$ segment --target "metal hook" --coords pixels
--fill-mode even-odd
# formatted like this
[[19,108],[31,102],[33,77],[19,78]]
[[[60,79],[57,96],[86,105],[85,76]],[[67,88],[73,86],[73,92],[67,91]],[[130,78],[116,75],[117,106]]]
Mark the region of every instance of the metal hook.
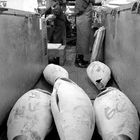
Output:
[[135,2],[132,7],[131,9],[131,13],[134,14],[140,14],[140,3],[139,2]]

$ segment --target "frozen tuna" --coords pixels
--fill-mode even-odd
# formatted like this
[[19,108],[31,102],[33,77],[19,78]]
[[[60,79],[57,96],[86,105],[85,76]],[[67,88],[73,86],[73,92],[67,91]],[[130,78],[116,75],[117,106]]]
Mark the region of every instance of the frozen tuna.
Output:
[[55,82],[51,99],[51,106],[52,112],[55,122],[59,135],[61,140],[91,140],[94,130],[95,122],[95,118],[94,109],[90,100],[86,93],[84,92],[82,88],[81,88],[76,84],[72,81],[68,79],[64,78],[60,79],[59,79]]
[[119,90],[115,88],[111,87],[108,87],[107,89],[100,93],[97,97],[94,102],[94,105],[96,117],[96,122],[99,133],[102,137],[103,140],[138,140],[139,130],[139,120],[137,111],[134,105],[133,104],[126,95]]
[[69,78],[69,74],[68,74],[67,70],[62,67],[58,65],[52,64],[48,64],[50,65],[47,65],[43,72],[45,78],[47,82],[51,84],[52,85],[54,85],[55,81],[59,78]]
[[90,64],[87,68],[87,74],[89,78],[93,83],[99,90],[103,90],[106,86],[111,77],[111,71],[109,67],[103,63],[98,61],[95,61],[91,63]]
[[21,96],[15,104],[10,113],[9,116],[7,124],[7,134],[8,140],[44,140],[45,136],[51,131],[52,125],[52,118],[50,102],[50,96],[48,92],[40,89],[33,89],[35,90],[31,90],[23,95],[24,96]]

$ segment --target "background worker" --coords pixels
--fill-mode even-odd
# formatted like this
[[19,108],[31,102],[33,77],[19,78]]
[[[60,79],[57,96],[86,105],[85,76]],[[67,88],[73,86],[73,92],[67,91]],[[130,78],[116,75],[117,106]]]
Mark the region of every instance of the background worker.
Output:
[[[93,39],[94,32],[91,27],[92,21],[92,5],[95,5],[95,0],[76,0],[75,10],[76,14],[76,23],[77,33],[76,50],[77,50],[76,54],[75,65],[82,68],[86,68],[88,66],[90,58],[90,51],[93,45],[94,40]],[[100,3],[96,4],[99,5],[100,5]]]
[[90,37],[92,34],[91,26],[92,6],[91,2],[88,0],[76,0],[75,10],[76,14],[76,24],[77,34],[76,49],[77,53],[76,51],[76,56],[75,65],[79,67],[83,68],[87,67],[89,63],[90,53]]
[[60,43],[64,44],[64,38],[66,35],[66,17],[63,11],[63,7],[61,1],[57,0],[51,0],[51,7],[45,11],[45,15],[46,21],[48,21],[50,23],[52,22],[51,26],[52,24],[52,26],[48,34],[48,38],[49,42],[54,43]]

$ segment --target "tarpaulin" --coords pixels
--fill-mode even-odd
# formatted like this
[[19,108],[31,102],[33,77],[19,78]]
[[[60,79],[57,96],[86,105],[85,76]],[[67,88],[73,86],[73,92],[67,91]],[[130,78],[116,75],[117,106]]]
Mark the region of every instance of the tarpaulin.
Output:
[[105,48],[105,62],[111,69],[115,79],[117,83],[120,88],[130,99],[135,105],[140,113],[140,62],[140,16],[138,6],[139,8],[139,3],[132,8],[133,4],[125,5],[124,8],[120,7],[116,9],[112,9],[111,12],[106,15],[106,21],[105,25],[106,29]]

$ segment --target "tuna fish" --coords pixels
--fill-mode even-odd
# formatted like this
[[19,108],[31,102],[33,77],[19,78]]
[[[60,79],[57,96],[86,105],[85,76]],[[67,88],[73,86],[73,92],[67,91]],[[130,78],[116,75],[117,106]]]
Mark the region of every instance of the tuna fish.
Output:
[[55,81],[59,78],[69,78],[69,74],[68,74],[67,70],[66,70],[62,67],[58,65],[52,64],[48,64],[50,65],[47,65],[43,72],[44,76],[46,80],[46,81],[52,85],[54,85]]
[[87,68],[87,74],[89,78],[98,89],[101,90],[105,89],[106,86],[111,77],[111,71],[109,67],[103,63],[98,61],[95,61],[91,63],[90,64]]
[[91,102],[89,98],[82,88],[81,88],[71,80],[70,79],[62,78],[56,81],[54,85],[53,92],[51,96],[51,106],[52,112],[57,129],[61,140],[91,140],[94,131],[95,123],[95,118],[94,109]]
[[51,97],[49,92],[39,89],[35,89],[29,91],[19,98],[13,107],[9,115],[8,121],[7,124],[7,134],[8,140],[44,140],[45,136],[51,131],[52,125],[52,118],[50,102]]
[[94,105],[96,117],[96,122],[99,133],[101,136],[103,140],[138,140],[139,130],[139,120],[137,111],[134,105],[133,104],[126,95],[119,90],[115,88],[111,87],[108,87],[108,88],[99,94],[96,98],[94,102]]

